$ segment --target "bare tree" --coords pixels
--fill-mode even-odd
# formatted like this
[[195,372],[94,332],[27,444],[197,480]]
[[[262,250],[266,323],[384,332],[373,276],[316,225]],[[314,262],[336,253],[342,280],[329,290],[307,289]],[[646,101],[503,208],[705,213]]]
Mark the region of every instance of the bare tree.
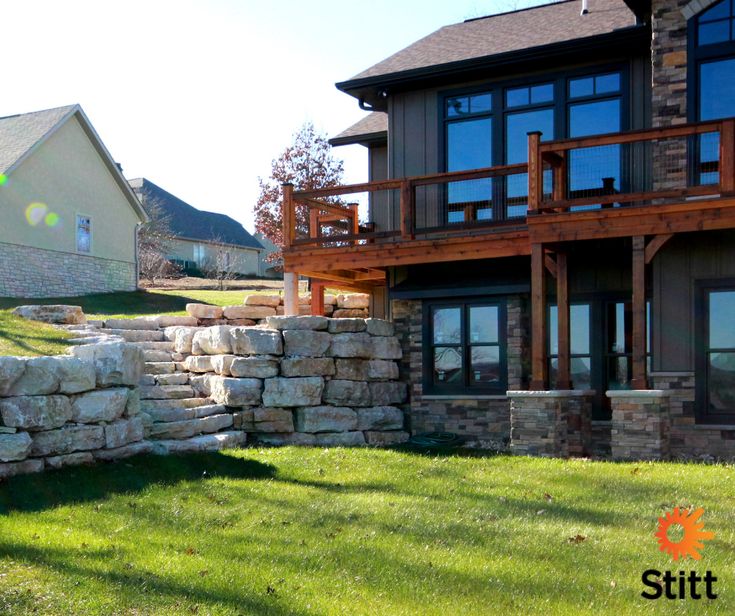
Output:
[[236,254],[232,248],[222,243],[220,238],[212,239],[213,245],[213,253],[206,257],[200,265],[200,269],[206,278],[216,281],[218,290],[225,290],[228,282],[239,277]]
[[181,268],[166,257],[170,253],[171,243],[176,237],[170,232],[169,219],[162,208],[156,201],[148,201],[145,206],[150,220],[140,226],[138,233],[138,264],[140,277],[154,285],[157,278],[168,277],[178,274]]

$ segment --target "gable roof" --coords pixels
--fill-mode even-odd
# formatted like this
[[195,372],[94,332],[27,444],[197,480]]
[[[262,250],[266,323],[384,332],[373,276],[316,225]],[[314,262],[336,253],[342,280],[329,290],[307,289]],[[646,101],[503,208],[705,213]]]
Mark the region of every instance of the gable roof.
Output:
[[329,143],[333,146],[347,145],[356,143],[365,145],[387,141],[388,121],[388,113],[375,111],[364,117],[356,123],[329,140]]
[[588,14],[581,15],[581,0],[564,0],[530,8],[473,19],[443,27],[343,82],[336,84],[339,89],[357,96],[366,95],[365,88],[392,85],[398,82],[471,67],[484,67],[499,60],[515,61],[552,48],[579,47],[582,41],[593,41],[607,37],[619,37],[624,33],[645,36],[646,26],[637,23],[636,17],[624,0],[590,0]]
[[145,178],[130,179],[130,185],[149,214],[154,207],[160,208],[167,219],[170,232],[175,236],[185,239],[221,243],[261,250],[265,248],[242,225],[227,215],[204,211],[197,209]]
[[148,220],[147,214],[132,191],[122,173],[91,124],[80,105],[76,104],[45,110],[9,116],[0,118],[0,173],[9,175],[62,126],[72,118],[76,117],[85,133],[123,194],[141,222]]

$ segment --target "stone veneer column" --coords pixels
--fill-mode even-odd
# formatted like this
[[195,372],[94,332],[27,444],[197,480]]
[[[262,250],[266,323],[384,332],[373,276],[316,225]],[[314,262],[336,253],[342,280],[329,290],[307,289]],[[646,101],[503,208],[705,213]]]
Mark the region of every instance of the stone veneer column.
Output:
[[612,403],[611,453],[614,459],[627,460],[660,460],[667,459],[670,454],[669,436],[670,432],[669,392],[661,390],[618,390],[605,392]]
[[[588,447],[590,436],[590,408],[593,392],[585,391],[561,390],[557,391],[507,391],[510,402],[511,424],[511,451],[515,454],[545,457],[568,457],[570,453],[580,453],[584,445]],[[578,425],[584,433],[573,431],[570,443],[570,427]]]

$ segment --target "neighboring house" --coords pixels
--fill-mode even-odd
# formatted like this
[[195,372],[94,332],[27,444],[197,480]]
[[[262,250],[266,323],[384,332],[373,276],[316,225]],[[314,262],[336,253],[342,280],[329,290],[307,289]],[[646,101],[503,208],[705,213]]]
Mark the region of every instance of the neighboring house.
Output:
[[147,219],[144,211],[80,106],[74,105],[64,107],[0,118],[0,297],[57,297],[137,289],[136,227]]
[[130,179],[130,185],[148,213],[153,216],[158,215],[162,217],[175,239],[168,243],[169,250],[168,259],[178,264],[188,273],[199,273],[218,263],[227,270],[235,274],[246,276],[258,276],[260,255],[265,249],[242,225],[227,215],[199,210],[171,194],[145,178]]
[[[411,381],[410,418],[412,432],[444,430],[509,445],[514,451],[544,455],[595,453],[618,457],[735,456],[735,72],[735,10],[730,0],[589,0],[589,12],[576,0],[471,20],[442,28],[337,86],[375,112],[331,141],[335,144],[361,143],[370,149],[370,183],[340,193],[370,192],[370,224],[357,228],[350,211],[327,202],[340,191],[295,192],[285,186],[284,272],[369,289],[376,308],[392,318],[404,343],[403,375]],[[296,237],[291,213],[296,203],[312,209],[309,237]],[[342,227],[330,235],[323,226],[340,219]]]
[[260,276],[271,278],[282,278],[282,264],[280,259],[273,261],[267,259],[272,253],[280,252],[280,248],[262,233],[255,233],[254,236],[264,247],[264,251],[260,253],[259,264],[259,272]]

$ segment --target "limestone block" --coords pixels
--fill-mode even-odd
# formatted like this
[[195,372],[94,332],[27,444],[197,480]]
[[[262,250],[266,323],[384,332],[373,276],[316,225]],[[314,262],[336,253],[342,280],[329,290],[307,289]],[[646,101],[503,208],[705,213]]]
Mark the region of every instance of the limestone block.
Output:
[[152,445],[150,441],[140,441],[112,449],[103,449],[92,452],[93,457],[97,460],[109,461],[116,460],[138,455],[148,454],[152,452]]
[[244,302],[246,306],[266,306],[274,308],[278,307],[281,302],[281,297],[278,295],[252,294],[245,297]]
[[357,414],[353,409],[346,407],[324,406],[309,407],[297,408],[295,415],[295,427],[298,432],[306,432],[310,433],[325,432],[345,432],[357,429]]
[[192,347],[194,335],[199,331],[199,328],[187,327],[176,328],[174,339],[174,348],[175,352],[189,355],[192,351]]
[[394,337],[375,336],[371,338],[372,352],[372,357],[376,359],[397,360],[402,358],[402,351],[399,341]]
[[215,375],[207,374],[202,375],[191,376],[189,382],[190,385],[197,396],[208,397],[211,395],[211,378]]
[[327,330],[329,321],[326,317],[320,316],[304,315],[302,316],[279,316],[267,318],[267,324],[269,328],[280,330]]
[[358,294],[353,294],[337,295],[337,307],[345,309],[365,309],[369,308],[370,300],[370,296],[367,294],[356,293]]
[[155,381],[158,385],[184,385],[189,383],[190,374],[186,373],[175,373],[173,374],[158,375],[154,377]]
[[366,333],[340,333],[332,336],[330,355],[334,357],[347,358],[363,358],[367,359],[372,358],[373,350],[371,340],[373,339]]
[[8,388],[7,395],[13,396],[34,395],[43,395],[53,393],[58,390],[60,379],[59,375],[60,369],[55,357],[47,356],[26,359],[25,364],[25,369],[19,378]]
[[300,305],[310,305],[311,301],[311,295],[312,294],[309,293],[305,294],[299,294],[298,299],[299,306]]
[[[146,386],[151,386],[156,384],[156,376],[152,374],[143,374],[138,384]],[[160,376],[165,376],[164,374]]]
[[93,361],[95,366],[97,386],[104,387],[114,385],[137,385],[143,372],[144,362],[143,350],[134,344],[123,342],[112,342],[93,345],[84,345],[73,348],[73,355],[87,361]]
[[330,358],[295,357],[291,358],[286,357],[281,360],[281,375],[287,377],[316,376],[330,376],[335,374],[335,364],[334,359]]
[[250,432],[254,430],[254,414],[252,409],[242,409],[244,410],[233,413],[233,428],[237,430],[241,430]]
[[124,415],[127,417],[133,417],[139,415],[141,411],[140,391],[137,387],[132,389],[128,390],[128,396]]
[[196,332],[193,338],[192,345],[192,352],[196,355],[205,355],[228,354],[232,352],[230,333],[230,326],[223,325],[204,328]]
[[358,421],[357,426],[357,430],[399,430],[403,429],[404,423],[404,417],[403,413],[399,408],[391,406],[374,406],[376,407],[362,408],[357,410]]
[[13,397],[0,400],[0,415],[5,426],[33,430],[48,430],[60,427],[70,420],[72,414],[70,400],[65,396],[27,396]]
[[94,458],[91,452],[77,452],[79,453],[74,453],[56,456],[51,456],[46,458],[45,461],[47,467],[53,469],[58,469],[69,466],[74,466],[89,465],[94,463]]
[[12,434],[0,434],[0,461],[5,462],[24,460],[30,452],[32,441],[30,435],[26,432],[20,432]]
[[193,388],[189,385],[181,385],[161,386],[158,385],[154,386],[141,386],[141,397],[147,400],[165,400],[184,399],[192,397],[194,393]]
[[25,305],[14,308],[13,313],[23,318],[38,321],[55,324],[82,324],[86,323],[86,318],[80,306],[66,305]]
[[186,311],[189,315],[198,319],[218,319],[223,317],[223,311],[222,307],[196,303],[188,303],[186,306]]
[[345,380],[368,381],[368,376],[369,360],[359,359],[335,359],[336,371],[335,378]]
[[105,446],[109,449],[118,448],[129,443],[142,440],[144,428],[142,419],[138,417],[126,420],[119,420],[104,426],[105,434]]
[[154,330],[159,328],[159,324],[158,317],[138,317],[140,318],[122,319],[107,319],[105,322],[105,328],[112,329],[143,330]]
[[214,434],[208,434],[191,438],[184,440],[163,440],[152,443],[152,453],[159,455],[178,454],[198,452],[218,451],[224,449],[244,446],[246,442],[246,433],[238,431],[227,431]]
[[207,355],[190,355],[184,361],[184,369],[187,371],[197,373],[205,373],[214,371],[212,357]]
[[233,327],[230,332],[232,341],[232,353],[239,355],[283,355],[283,342],[281,333],[272,329],[265,329],[257,327]]
[[370,391],[367,383],[361,381],[341,380],[334,379],[327,382],[323,397],[325,402],[338,406],[371,406],[371,402]]
[[162,315],[157,317],[159,326],[163,328],[175,326],[196,326],[198,321],[195,317],[189,316],[178,316]]
[[277,376],[279,372],[279,365],[278,360],[267,357],[252,356],[254,357],[237,357],[232,361],[230,369],[232,376],[237,377],[242,377],[259,378],[263,379]]
[[27,474],[40,472],[44,470],[44,461],[41,459],[30,459],[22,461],[0,464],[0,479],[11,477],[17,475]]
[[326,447],[337,447],[341,446],[346,447],[360,446],[365,445],[365,439],[363,433],[358,431],[353,432],[331,433],[325,433],[315,434],[315,445]]
[[335,306],[337,302],[337,296],[333,294],[326,294],[325,292],[324,297],[324,301],[325,307],[328,306]]
[[270,407],[284,407],[315,406],[321,404],[321,400],[324,389],[324,380],[320,377],[305,377],[287,378],[278,377],[265,380],[265,388],[263,394],[263,405]]
[[233,415],[228,413],[181,421],[162,423],[155,423],[151,428],[151,438],[170,439],[181,439],[190,438],[199,434],[216,432],[232,426],[233,422]]
[[250,319],[254,320],[263,319],[267,317],[276,315],[276,311],[274,307],[259,305],[240,305],[238,306],[228,306],[224,308],[224,317],[227,319]]
[[293,411],[287,409],[261,407],[252,409],[254,426],[253,428],[255,432],[281,433],[294,431]]
[[398,382],[369,382],[370,396],[374,405],[380,405],[387,406],[395,404],[401,404],[407,401],[407,388],[406,383]]
[[365,318],[369,316],[367,309],[345,309],[339,308],[334,310],[332,314],[332,318],[336,319],[353,318]]
[[315,357],[322,357],[326,355],[329,349],[332,337],[329,333],[321,331],[301,330],[285,330],[283,334],[285,345],[284,353],[286,356]]
[[329,319],[328,331],[333,334],[340,333],[349,333],[364,332],[367,328],[365,319],[357,318],[346,318],[342,319]]
[[4,396],[9,395],[10,390],[16,382],[22,375],[25,369],[26,358],[22,358],[9,356],[0,356],[0,396]]
[[389,321],[381,319],[369,318],[365,320],[368,333],[373,336],[393,336],[395,332],[394,324]]
[[232,363],[236,358],[238,356],[225,354],[211,356],[211,361],[212,371],[223,376],[231,376],[230,370]]
[[396,362],[389,360],[376,359],[368,361],[368,380],[397,380],[399,377],[399,368]]
[[258,434],[256,438],[259,443],[276,446],[296,445],[297,446],[311,446],[315,444],[316,439],[314,434],[293,432],[287,433],[272,433]]
[[79,423],[94,423],[102,421],[113,421],[122,416],[125,411],[128,397],[128,388],[111,388],[88,392],[72,398],[72,421]]
[[74,356],[56,356],[55,359],[58,368],[59,384],[58,392],[62,393],[71,394],[83,392],[95,389],[96,379],[95,367],[92,361],[84,361]]
[[408,441],[410,437],[409,433],[404,431],[365,431],[364,434],[367,444],[373,446],[390,446],[404,443]]
[[35,433],[32,437],[32,444],[31,455],[35,457],[66,454],[76,451],[98,449],[104,447],[105,441],[104,430],[102,426],[84,425],[71,425],[59,429]]
[[210,376],[209,383],[211,392],[210,396],[216,403],[228,406],[252,406],[259,405],[261,401],[261,395],[263,391],[263,380],[252,378],[236,378],[217,376]]

